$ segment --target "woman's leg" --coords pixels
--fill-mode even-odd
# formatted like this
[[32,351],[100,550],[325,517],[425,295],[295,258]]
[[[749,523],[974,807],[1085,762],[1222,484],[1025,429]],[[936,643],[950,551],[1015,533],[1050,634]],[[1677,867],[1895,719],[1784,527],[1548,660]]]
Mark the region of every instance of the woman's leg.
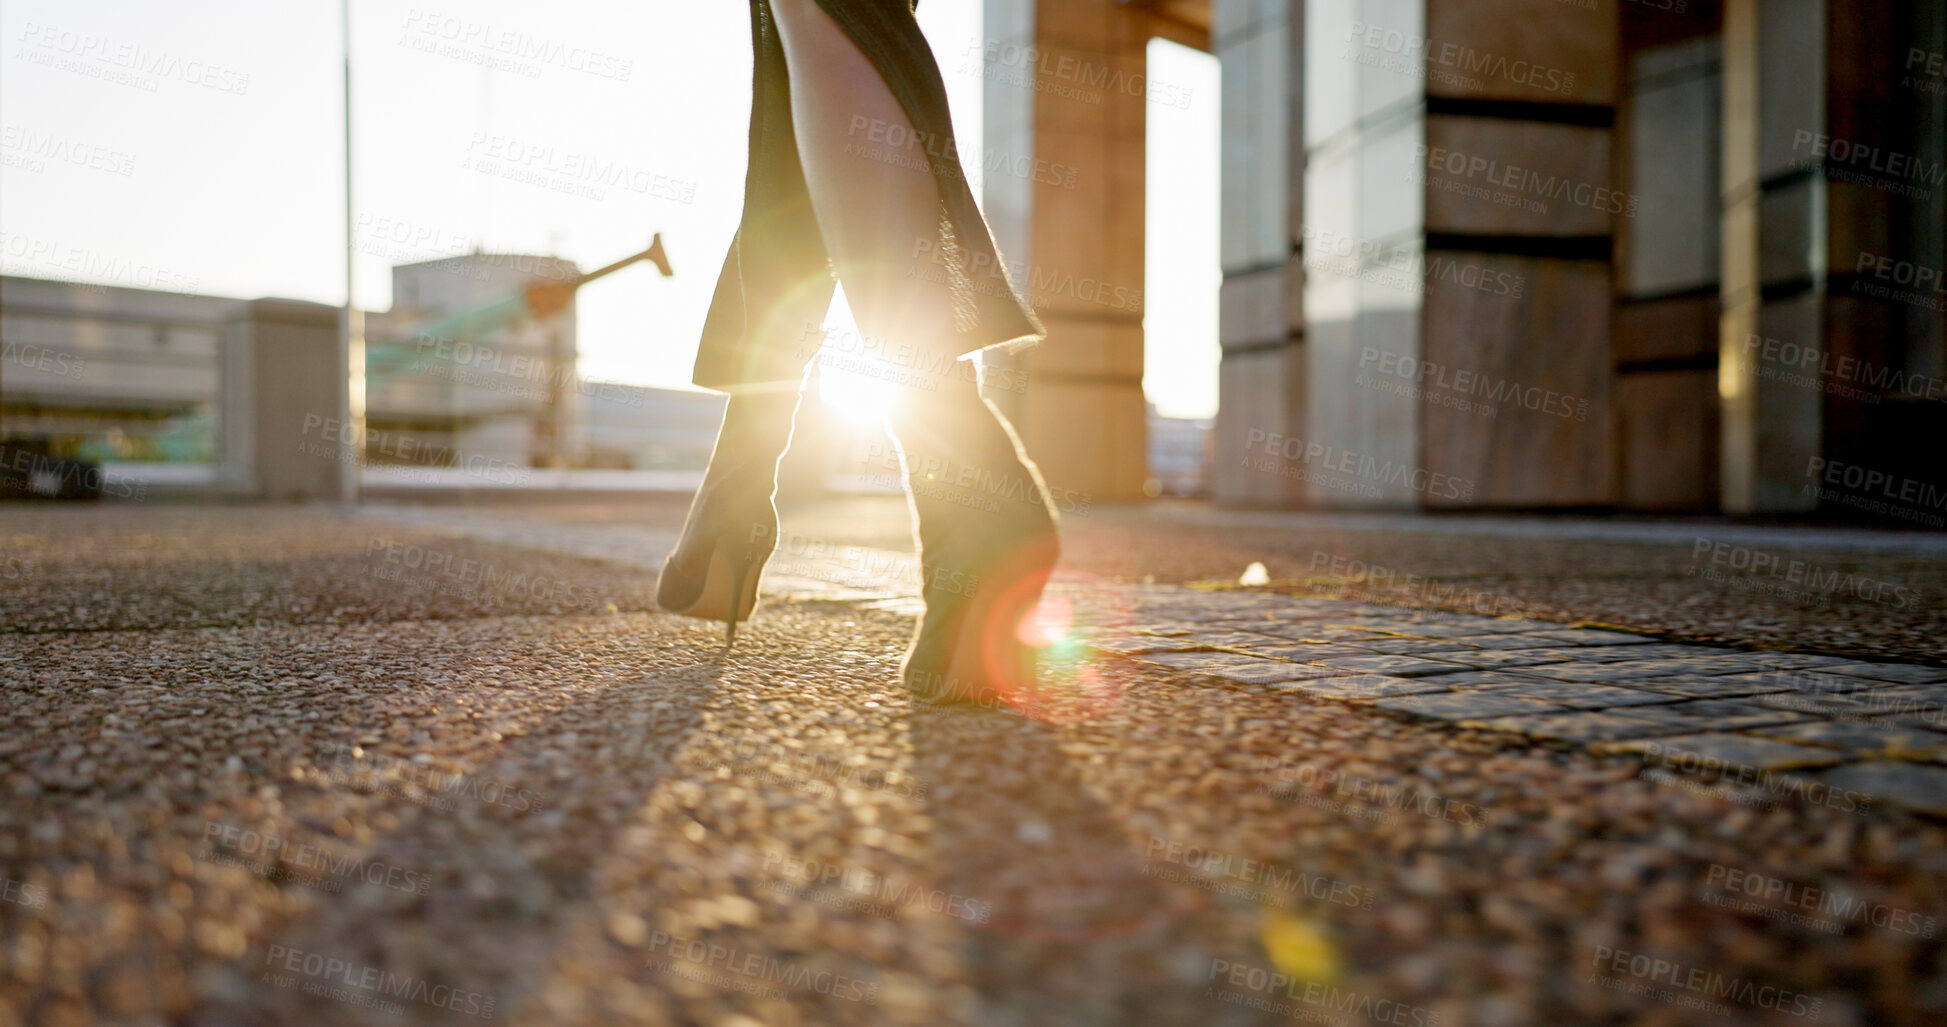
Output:
[[[1056,553],[1054,523],[1042,481],[1000,413],[982,399],[974,383],[949,369],[917,378],[895,401],[890,426],[901,449],[918,530],[927,611],[902,670],[908,686],[922,696],[1014,699],[1029,675],[1018,639],[1019,622],[1036,603]],[[957,353],[954,295],[948,274],[931,272],[931,256],[943,249],[941,193],[927,154],[950,152],[941,141],[896,145],[915,137],[914,125],[876,68],[814,0],[772,0],[789,67],[793,117],[806,182],[822,235],[860,329],[892,352]]]
[[933,254],[942,216],[940,193],[923,144],[915,142],[911,121],[875,67],[814,0],[772,0],[789,70],[791,108],[801,164],[816,219],[861,332],[890,346],[913,345],[923,352],[953,349],[952,295],[942,275],[926,275],[919,254]]
[[909,414],[894,417],[892,425],[906,473],[907,491],[916,520],[926,612],[901,668],[907,687],[921,697],[1027,705],[1034,685],[1033,654],[1022,639],[1023,622],[1036,606],[1058,555],[1056,524],[1045,485],[1004,418],[980,396],[974,383],[949,375],[939,377],[937,390],[915,395]]
[[752,612],[758,576],[774,545],[777,519],[772,499],[778,461],[789,444],[803,370],[823,337],[823,322],[833,291],[828,258],[798,159],[784,49],[768,5],[755,1],[751,6],[754,65],[748,173],[741,222],[722,267],[698,351],[695,384],[730,393],[710,465],[695,496],[680,541],[666,561],[658,584],[658,605],[664,610],[728,621],[727,638],[734,640],[735,622]]

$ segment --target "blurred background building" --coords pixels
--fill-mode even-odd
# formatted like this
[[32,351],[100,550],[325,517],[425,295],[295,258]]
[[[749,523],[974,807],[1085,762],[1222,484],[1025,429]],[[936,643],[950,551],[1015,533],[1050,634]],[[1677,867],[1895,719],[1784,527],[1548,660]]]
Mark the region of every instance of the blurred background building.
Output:
[[[645,387],[583,378],[577,367],[575,306],[537,317],[522,302],[529,286],[572,281],[580,271],[562,259],[517,254],[474,254],[395,267],[392,309],[366,313],[367,359],[363,447],[299,368],[273,360],[303,351],[322,361],[336,344],[337,309],[294,301],[254,300],[0,276],[0,332],[7,346],[0,367],[0,440],[107,467],[115,476],[161,488],[220,489],[248,495],[268,492],[264,463],[360,462],[367,492],[435,487],[532,487],[537,480],[528,469],[662,473],[651,475],[581,474],[549,480],[565,486],[656,490],[693,487],[713,448],[724,399],[717,393]],[[818,400],[816,370],[800,415],[790,481],[794,489],[865,493],[898,491],[882,464],[890,443],[878,427],[849,420]],[[1203,495],[1210,421],[1162,417],[1151,407],[1146,414],[1151,494]],[[261,396],[267,377],[308,389],[311,398],[282,411],[290,444],[267,454]]]
[[[1911,527],[1947,521],[1947,0],[984,0],[982,37],[951,57],[982,76],[979,139],[983,205],[1016,279],[1050,330],[1049,344],[992,360],[1019,387],[996,394],[1049,479],[1101,501],[1204,492],[1225,503],[1295,508],[1608,510],[1889,516]],[[593,382],[577,374],[574,306],[544,317],[508,316],[507,297],[576,272],[555,258],[476,254],[397,267],[394,308],[368,319],[367,467],[457,467],[476,457],[503,469],[700,469],[722,401],[712,395]],[[0,435],[41,439],[71,455],[160,466],[205,465],[233,484],[252,455],[252,429],[310,432],[279,385],[318,373],[310,363],[267,372],[284,351],[264,341],[297,333],[322,346],[332,308],[12,278],[1,280]],[[1161,418],[1144,398],[1146,154],[1154,112],[1192,99],[1147,74],[1153,39],[1211,52],[1221,61],[1221,362],[1215,423]],[[864,444],[857,427],[804,426]]]
[[[367,363],[363,461],[372,484],[515,485],[532,479],[514,472],[531,468],[694,471],[707,464],[723,399],[705,392],[648,388],[583,378],[577,368],[575,305],[540,317],[524,311],[522,291],[534,284],[571,281],[579,270],[557,258],[512,254],[474,254],[395,267],[392,310],[366,313]],[[5,438],[163,484],[261,490],[252,473],[259,439],[250,437],[251,387],[264,371],[290,378],[295,369],[252,367],[258,341],[288,351],[335,347],[338,310],[313,303],[229,298],[8,276],[0,279],[0,331],[6,350],[0,366],[0,431]],[[298,409],[296,458],[353,459],[355,434],[323,403]]]

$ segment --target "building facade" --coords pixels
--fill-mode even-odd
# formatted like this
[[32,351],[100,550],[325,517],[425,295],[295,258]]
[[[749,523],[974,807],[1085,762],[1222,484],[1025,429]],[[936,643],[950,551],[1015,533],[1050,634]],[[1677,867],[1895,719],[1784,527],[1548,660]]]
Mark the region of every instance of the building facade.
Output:
[[281,300],[242,301],[221,297],[8,276],[0,279],[0,438],[99,464],[140,467],[168,482],[222,487],[245,494],[332,494],[304,470],[349,463],[400,468],[483,468],[482,481],[519,481],[525,468],[696,469],[706,464],[723,402],[719,395],[591,381],[578,374],[575,305],[539,317],[526,310],[521,294],[530,285],[570,281],[579,271],[558,258],[505,254],[475,254],[396,267],[392,310],[367,313],[364,436],[341,423],[320,382],[337,347],[339,311],[323,305]]
[[[1049,344],[995,359],[1021,387],[997,396],[1047,476],[1103,500],[1140,498],[1158,485],[1142,391],[1146,118],[1170,94],[1146,75],[1146,43],[1157,36],[1214,52],[1222,63],[1220,407],[1207,452],[1209,492],[1226,504],[1359,509],[1575,509],[1884,517],[1909,527],[1947,523],[1947,0],[987,0],[980,52],[941,58],[976,63],[984,80],[981,201],[1015,279],[1050,330]],[[520,467],[696,459],[709,400],[659,450],[627,441],[635,394],[573,377],[573,317],[493,320],[520,286],[573,272],[548,258],[473,256],[397,269],[395,310],[371,316],[367,427],[413,442],[372,458],[406,463],[478,452]],[[225,459],[218,365],[253,339],[227,300],[6,278],[0,309],[8,347],[0,393],[6,431],[67,438],[100,424],[93,446],[120,459]]]
[[1937,0],[1215,0],[1212,39],[1224,71],[1222,383],[1215,472],[1217,497],[1236,504],[1396,509],[1605,508],[1797,515],[1869,513],[1932,527],[1947,508],[1943,235],[1947,222],[1947,5]]

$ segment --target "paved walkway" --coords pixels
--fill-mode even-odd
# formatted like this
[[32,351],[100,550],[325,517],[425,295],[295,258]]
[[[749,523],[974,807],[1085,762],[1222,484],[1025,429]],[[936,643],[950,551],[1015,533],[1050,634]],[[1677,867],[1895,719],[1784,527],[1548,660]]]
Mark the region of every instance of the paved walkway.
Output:
[[1529,738],[1640,754],[1655,766],[1717,775],[1726,786],[1816,795],[1843,790],[1867,807],[1875,801],[1947,817],[1947,685],[1947,669],[1923,665],[1665,643],[1643,635],[1517,619],[1409,612],[1348,602],[1189,592],[1151,589],[1137,607],[1145,624],[1091,638],[1088,645],[1167,670],[1381,708],[1458,725],[1516,733]]
[[[1762,792],[1844,793],[1865,807],[1879,802],[1947,817],[1947,668],[1812,654],[1746,651],[1662,641],[1625,631],[1258,593],[1095,583],[1057,585],[1054,594],[1081,606],[1078,639],[1092,649],[1167,671],[1357,703],[1440,721],[1517,733],[1530,738],[1640,754],[1654,766],[1715,775],[1747,801],[1762,801]],[[483,541],[657,568],[678,532],[644,526],[574,524],[492,508],[463,511],[411,506],[371,506],[360,516]],[[795,600],[863,601],[877,608],[917,612],[919,569],[911,553],[813,538],[786,528],[764,580],[764,594]],[[1715,532],[1738,545],[1801,546],[1814,539],[1831,546],[1947,556],[1947,537],[1736,527]],[[1552,537],[1594,541],[1692,540],[1697,530],[1679,525],[1584,524],[1553,528]],[[1481,519],[1435,527],[1455,536],[1515,536],[1534,522]],[[1366,530],[1397,530],[1413,521],[1381,516]],[[1275,515],[1230,514],[1225,519],[1249,524]],[[1331,515],[1297,515],[1316,524]]]
[[[773,1024],[1209,1024],[1928,1023],[1947,1013],[1939,919],[1947,904],[1947,830],[1939,819],[1938,646],[1925,643],[1933,610],[1845,598],[1828,611],[1735,592],[1683,569],[1711,559],[1681,527],[1661,558],[1643,542],[1507,534],[1520,559],[1454,532],[1245,525],[1191,509],[1102,510],[1073,520],[1049,618],[1068,629],[1050,650],[1032,714],[913,709],[895,681],[913,604],[896,508],[791,510],[765,607],[726,658],[719,626],[653,613],[653,573],[683,513],[677,504],[325,508],[0,507],[0,683],[8,708],[0,759],[0,1022],[229,1025],[274,1023]],[[1329,573],[1334,559],[1384,562],[1427,580],[1502,559],[1489,591],[1525,612],[1461,613]],[[1935,596],[1939,560],[1911,547],[1872,555],[1798,534],[1806,560]],[[1630,615],[1630,588],[1603,568],[1656,566],[1690,590],[1682,621]],[[1581,616],[1564,615],[1562,563],[1592,569]],[[1251,559],[1267,564],[1267,586],[1234,587]],[[1726,624],[1706,646],[1672,624]],[[1785,653],[1781,633],[1818,641]]]

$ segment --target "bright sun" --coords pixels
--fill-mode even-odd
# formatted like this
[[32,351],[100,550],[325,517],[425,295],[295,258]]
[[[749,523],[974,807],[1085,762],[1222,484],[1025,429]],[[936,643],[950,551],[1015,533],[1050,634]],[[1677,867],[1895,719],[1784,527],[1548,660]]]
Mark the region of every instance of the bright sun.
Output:
[[873,373],[879,365],[854,354],[837,353],[827,350],[819,355],[819,398],[847,419],[861,427],[879,427],[897,400],[894,386],[882,375]]
[[826,317],[827,338],[818,356],[819,374],[818,397],[848,420],[862,427],[880,427],[899,399],[895,368],[880,359],[865,345],[840,287],[836,292]]

